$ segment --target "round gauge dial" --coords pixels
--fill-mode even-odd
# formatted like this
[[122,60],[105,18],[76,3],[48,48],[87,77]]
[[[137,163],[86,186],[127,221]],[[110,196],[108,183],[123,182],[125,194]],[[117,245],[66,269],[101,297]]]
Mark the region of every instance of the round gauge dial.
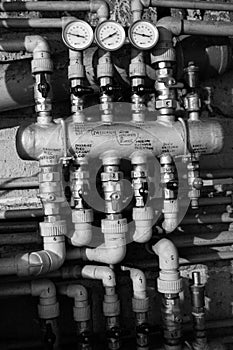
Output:
[[96,29],[95,34],[95,40],[99,47],[107,51],[111,51],[118,50],[124,44],[125,40],[125,31],[123,27],[118,23],[114,21],[110,20],[108,20],[99,24]]
[[141,50],[148,50],[152,48],[157,44],[159,37],[159,33],[157,28],[151,22],[143,20],[139,20],[130,26],[128,35],[131,42],[135,47]]
[[71,49],[76,51],[83,50],[87,48],[92,44],[94,37],[93,31],[91,27],[88,23],[81,20],[75,20],[73,21],[68,23],[64,28],[62,32],[62,37],[65,44],[67,46]]

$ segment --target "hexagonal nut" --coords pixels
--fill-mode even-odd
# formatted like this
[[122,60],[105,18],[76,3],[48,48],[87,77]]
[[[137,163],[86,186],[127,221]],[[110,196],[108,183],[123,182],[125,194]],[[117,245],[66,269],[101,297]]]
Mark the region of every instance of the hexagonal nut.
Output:
[[171,99],[157,99],[155,103],[155,107],[156,109],[167,108],[171,108],[175,109],[177,106],[177,102],[175,100]]
[[105,181],[103,182],[110,181],[120,181],[123,177],[123,173],[121,172],[112,172],[106,173],[108,172],[102,172],[101,175],[101,181]]
[[113,103],[109,102],[104,102],[100,104],[99,107],[100,111],[106,111],[113,110]]
[[39,182],[56,182],[60,181],[61,177],[60,178],[60,174],[61,173],[57,172],[41,173],[43,172],[39,173]]
[[72,179],[89,179],[90,175],[89,176],[89,171],[79,171],[81,172],[76,171],[72,173]]

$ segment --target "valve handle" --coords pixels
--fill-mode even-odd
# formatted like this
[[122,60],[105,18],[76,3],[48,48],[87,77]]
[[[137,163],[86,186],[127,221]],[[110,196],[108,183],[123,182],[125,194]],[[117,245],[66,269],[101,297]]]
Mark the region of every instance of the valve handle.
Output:
[[47,83],[45,75],[46,74],[42,73],[40,75],[40,83],[38,85],[38,90],[41,94],[43,98],[46,98],[47,97],[50,90],[50,86],[48,82]]
[[105,94],[109,96],[111,96],[115,93],[113,92],[120,91],[121,89],[121,87],[112,85],[113,84],[107,84],[103,86],[100,86],[100,92],[101,94]]
[[155,92],[154,88],[145,87],[143,84],[138,84],[140,85],[134,86],[132,88],[132,94],[135,94],[139,96],[144,96],[142,95],[153,93]]
[[85,86],[81,85],[77,85],[75,86],[70,88],[70,92],[77,97],[83,97],[84,95],[93,94],[94,92],[94,90],[90,87]]

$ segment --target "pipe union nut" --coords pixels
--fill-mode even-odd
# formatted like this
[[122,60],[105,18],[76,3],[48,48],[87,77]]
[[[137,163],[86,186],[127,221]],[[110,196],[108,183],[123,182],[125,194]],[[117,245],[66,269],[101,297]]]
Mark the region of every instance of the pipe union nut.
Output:
[[38,312],[39,318],[44,319],[50,319],[57,318],[59,315],[59,304],[57,301],[57,303],[50,305],[43,305],[39,304],[38,307]]
[[84,322],[90,320],[91,315],[90,312],[90,305],[83,307],[73,307],[73,312],[74,320],[77,322]]
[[98,64],[97,67],[97,78],[99,79],[105,77],[113,77],[113,65],[108,63],[104,63],[106,64]]
[[93,220],[93,213],[92,209],[83,209],[79,210],[75,209],[73,210],[72,211],[72,222],[75,223],[85,223],[92,222]]
[[67,231],[66,225],[66,221],[64,220],[58,220],[55,222],[43,222],[39,223],[40,229],[40,235],[44,237],[49,236],[47,237],[56,236],[66,235]]
[[128,228],[127,225],[127,221],[124,217],[123,219],[115,220],[111,220],[105,219],[101,220],[101,224],[102,232],[105,234],[119,234],[126,233]]
[[145,77],[146,75],[146,68],[145,64],[135,63],[131,63],[129,67],[129,75],[131,78],[134,77]]
[[158,292],[165,294],[176,294],[181,292],[182,290],[182,279],[180,278],[176,280],[163,280],[159,278],[157,280],[157,284]]
[[[51,172],[47,173],[39,173],[39,182],[54,182],[56,183],[60,181],[61,177],[60,178],[60,173],[58,172]],[[59,188],[60,190],[60,186],[59,184]]]
[[117,301],[109,303],[104,301],[103,304],[103,312],[105,317],[111,317],[120,315],[120,300],[117,300]]
[[135,313],[141,313],[148,312],[149,308],[149,299],[148,297],[144,299],[140,299],[132,298],[132,308]]
[[43,73],[52,73],[53,71],[53,63],[51,59],[47,58],[39,58],[37,59],[33,59],[31,63],[31,66],[32,74]]

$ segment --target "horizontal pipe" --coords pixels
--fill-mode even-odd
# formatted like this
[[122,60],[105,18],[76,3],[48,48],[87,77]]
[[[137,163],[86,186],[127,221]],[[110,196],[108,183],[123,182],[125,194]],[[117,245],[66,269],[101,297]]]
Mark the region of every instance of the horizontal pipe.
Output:
[[233,217],[231,217],[228,213],[218,214],[220,213],[216,213],[214,214],[207,214],[209,215],[201,214],[195,214],[195,216],[184,216],[186,217],[182,220],[181,225],[186,225],[205,224],[210,224],[225,223],[229,223],[233,222]]
[[33,209],[22,209],[4,210],[0,210],[0,220],[4,220],[21,219],[35,218],[39,218],[44,216],[44,210],[41,208],[37,208]]
[[228,196],[224,197],[220,197],[206,198],[199,198],[198,202],[199,204],[199,206],[208,206],[221,205],[225,205],[232,204],[232,198]]
[[39,187],[38,179],[34,177],[30,177],[26,178],[1,178],[0,181],[0,190],[5,190],[24,189],[35,189]]
[[38,234],[34,233],[23,233],[19,232],[21,233],[2,234],[0,234],[0,245],[12,245],[31,244],[38,244],[42,243],[42,239],[41,238]]
[[80,11],[97,12],[98,16],[107,18],[109,15],[109,8],[107,3],[103,0],[90,0],[86,1],[36,1],[38,2],[31,1],[23,2],[19,1],[5,2],[0,3],[0,12],[12,12],[35,11],[46,11],[46,12],[50,11],[54,12],[59,11],[72,11],[76,12]]
[[4,19],[0,19],[0,28],[13,28],[24,29],[28,28],[41,29],[61,29],[62,27],[62,20],[59,18],[6,18]]
[[229,3],[218,2],[208,1],[209,2],[193,0],[195,1],[187,0],[148,0],[141,0],[142,4],[153,7],[161,7],[172,8],[193,9],[209,10],[216,11],[233,11],[233,4]]
[[217,169],[209,170],[201,169],[200,173],[200,177],[203,179],[215,179],[228,178],[232,178],[233,176],[233,169]]
[[177,36],[182,35],[200,35],[217,36],[215,37],[224,36],[233,36],[233,25],[231,22],[209,21],[202,21],[196,20],[198,21],[185,20],[173,17],[164,17],[157,22],[157,26],[165,28],[170,31],[173,35]]
[[233,244],[233,231],[224,231],[220,232],[212,232],[202,233],[191,235],[178,235],[180,236],[171,235],[170,240],[174,243],[177,248],[180,248],[196,246],[205,246],[224,245]]
[[0,234],[20,232],[23,230],[25,232],[34,232],[38,230],[38,223],[37,221],[27,222],[28,223],[22,222],[8,222],[2,221],[4,222],[0,222]]

